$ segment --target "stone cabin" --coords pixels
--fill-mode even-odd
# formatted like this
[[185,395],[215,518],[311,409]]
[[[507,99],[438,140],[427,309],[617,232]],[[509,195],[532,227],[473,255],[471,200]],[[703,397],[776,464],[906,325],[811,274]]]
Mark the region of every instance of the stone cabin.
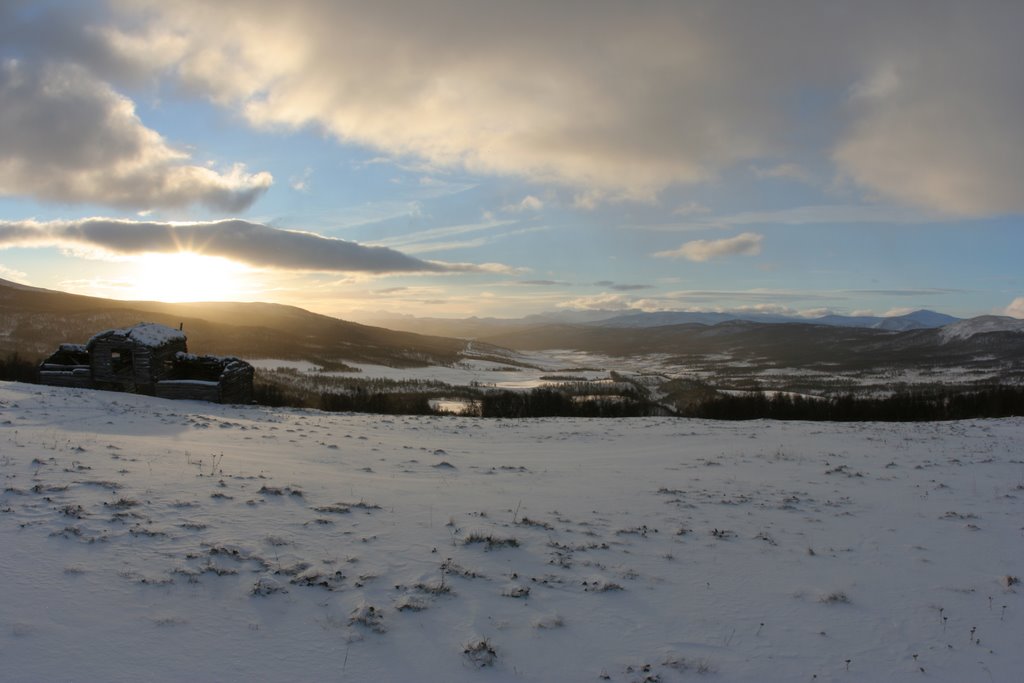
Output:
[[254,371],[251,365],[235,357],[199,356],[187,353],[186,336],[182,331],[154,323],[140,323],[129,328],[108,330],[95,335],[85,345],[64,344],[40,365],[40,383],[50,385],[101,389],[144,394],[163,398],[204,400],[222,403],[249,403],[252,399],[252,386]]

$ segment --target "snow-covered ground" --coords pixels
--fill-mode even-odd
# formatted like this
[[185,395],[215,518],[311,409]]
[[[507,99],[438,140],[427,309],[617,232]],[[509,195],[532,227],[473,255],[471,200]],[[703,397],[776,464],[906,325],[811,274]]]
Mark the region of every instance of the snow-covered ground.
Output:
[[0,383],[0,679],[7,681],[269,680],[278,681],[1015,681],[1024,669],[1024,587],[1014,579],[1024,576],[1024,419],[923,424],[717,423],[677,419],[492,421],[447,417],[381,417],[165,401],[129,395]]
[[[654,399],[661,395],[657,386],[672,379],[700,380],[721,391],[749,391],[753,386],[768,390],[819,396],[855,393],[865,396],[887,396],[898,390],[913,388],[968,387],[981,383],[1017,385],[1022,381],[1019,371],[1008,367],[994,356],[974,359],[981,364],[975,367],[894,367],[882,365],[869,369],[764,367],[751,361],[739,360],[727,354],[716,354],[683,359],[662,354],[639,354],[628,357],[617,357],[560,349],[527,353],[512,352],[507,363],[468,357],[452,366],[397,368],[371,364],[349,363],[361,372],[325,372],[321,374],[360,380],[424,381],[440,382],[459,387],[480,387],[522,391],[559,383],[550,377],[570,376],[595,382],[609,380],[612,372],[647,385]],[[249,361],[261,369],[293,368],[303,373],[321,373],[321,368],[306,361],[260,359]]]

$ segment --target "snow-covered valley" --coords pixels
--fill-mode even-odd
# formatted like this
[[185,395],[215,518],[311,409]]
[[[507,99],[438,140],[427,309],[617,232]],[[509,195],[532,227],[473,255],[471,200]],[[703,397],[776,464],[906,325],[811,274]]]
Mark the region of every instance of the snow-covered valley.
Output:
[[141,396],[3,383],[0,387],[0,678],[6,681],[266,680],[283,681],[677,681],[1013,681],[1024,668],[1024,600],[1024,419],[915,424],[719,423],[671,418],[491,420],[451,417],[395,417],[164,401]]

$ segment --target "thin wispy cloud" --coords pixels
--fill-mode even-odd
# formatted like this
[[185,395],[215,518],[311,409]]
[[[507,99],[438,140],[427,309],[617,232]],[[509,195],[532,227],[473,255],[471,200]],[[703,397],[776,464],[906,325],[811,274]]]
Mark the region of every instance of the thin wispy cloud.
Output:
[[[492,221],[485,223],[435,228],[373,242],[374,246],[391,246],[396,247],[409,254],[421,254],[462,249],[478,248],[506,238],[548,230],[549,226],[529,226],[505,231],[494,231],[499,228],[518,223],[514,221]],[[449,237],[484,232],[495,230],[489,234],[477,236],[471,239],[459,240],[443,240]]]
[[800,226],[826,225],[849,226],[881,224],[900,225],[916,225],[948,222],[953,219],[947,215],[888,204],[824,204],[797,206],[783,209],[714,214],[707,210],[693,213],[692,217],[684,221],[655,224],[635,224],[623,226],[630,229],[658,232],[693,232],[712,229],[725,229],[761,225]]
[[603,287],[611,289],[615,291],[634,291],[654,288],[651,285],[643,284],[617,283],[609,280],[602,280],[594,283],[595,286]]
[[719,258],[734,256],[752,256],[760,254],[763,236],[756,233],[747,232],[733,237],[716,240],[695,240],[687,242],[677,249],[657,252],[652,255],[659,258],[684,259],[696,262],[703,262]]
[[791,162],[787,162],[766,167],[751,165],[751,170],[757,178],[764,179],[787,179],[802,182],[810,182],[811,178],[808,172],[799,165]]
[[371,241],[371,245],[386,247],[405,248],[456,236],[490,230],[515,223],[515,220],[490,220],[477,223],[448,226],[426,229],[387,238]]
[[872,295],[902,297],[933,296],[941,296],[950,294],[963,293],[968,290],[949,288],[925,288],[923,289],[855,289],[845,290],[848,294],[855,295]]

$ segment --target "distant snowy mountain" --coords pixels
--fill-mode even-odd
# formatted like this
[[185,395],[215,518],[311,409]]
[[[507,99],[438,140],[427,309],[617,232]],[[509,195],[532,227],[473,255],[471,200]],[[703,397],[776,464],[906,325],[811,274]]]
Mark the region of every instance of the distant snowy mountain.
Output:
[[768,324],[795,323],[901,331],[938,328],[957,322],[959,318],[927,310],[920,310],[900,316],[853,316],[831,315],[816,318],[750,313],[680,312],[658,312],[621,315],[590,323],[602,327],[629,328],[643,328],[696,323],[710,325],[736,320]]
[[943,343],[970,339],[976,335],[999,332],[1012,332],[1024,334],[1024,320],[1003,316],[987,315],[960,321],[945,326],[938,332]]
[[612,317],[589,322],[593,326],[620,328],[645,328],[687,324],[715,325],[723,322],[738,321],[765,323],[808,322],[808,320],[778,315],[706,312],[666,311],[664,312],[655,312],[633,313],[625,315],[619,314]]

